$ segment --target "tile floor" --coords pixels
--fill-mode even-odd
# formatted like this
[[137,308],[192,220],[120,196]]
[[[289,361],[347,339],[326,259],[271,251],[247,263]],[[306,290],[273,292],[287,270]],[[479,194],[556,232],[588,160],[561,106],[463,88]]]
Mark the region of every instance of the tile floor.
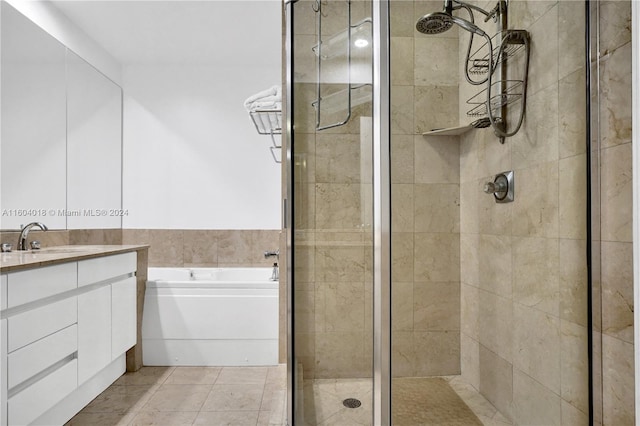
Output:
[[[286,416],[286,365],[274,367],[144,367],[137,372],[125,374],[68,422],[65,426],[86,426],[197,425],[280,426],[284,424]],[[348,426],[370,424],[371,415],[367,402],[371,400],[371,379],[340,379],[305,381],[305,417],[307,425],[337,425]],[[444,377],[451,387],[486,426],[507,426],[511,424],[493,405],[457,376]],[[342,400],[347,397],[355,397],[363,402],[362,408],[350,409],[343,407]]]
[[92,425],[107,426],[174,425],[232,425],[245,426],[282,425],[286,416],[286,365],[274,367],[144,367],[137,372],[125,374],[68,422],[66,426],[88,426]]
[[[370,379],[318,379],[304,381],[304,410],[305,426],[342,426],[369,425],[371,421],[372,384]],[[458,376],[443,376],[444,379],[485,426],[509,426],[513,424],[506,418],[487,400],[470,385],[466,383]],[[346,398],[356,398],[362,402],[362,406],[352,409],[344,407],[342,401]],[[436,424],[452,424],[446,419],[439,419]]]

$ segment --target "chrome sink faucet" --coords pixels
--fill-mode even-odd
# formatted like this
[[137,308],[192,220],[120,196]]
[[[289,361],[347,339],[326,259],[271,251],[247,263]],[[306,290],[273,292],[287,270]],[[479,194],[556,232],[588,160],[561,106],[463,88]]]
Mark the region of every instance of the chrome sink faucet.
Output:
[[37,222],[33,222],[28,224],[23,227],[20,233],[18,244],[18,250],[22,251],[27,250],[27,241],[28,235],[30,231],[33,227],[38,227],[44,231],[48,231],[48,228],[43,223]]

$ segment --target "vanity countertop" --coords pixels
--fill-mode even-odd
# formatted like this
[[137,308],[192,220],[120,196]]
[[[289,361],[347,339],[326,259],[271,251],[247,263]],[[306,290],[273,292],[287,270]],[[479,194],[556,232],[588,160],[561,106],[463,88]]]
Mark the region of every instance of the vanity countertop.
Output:
[[39,250],[20,251],[16,251],[0,254],[0,272],[3,273],[46,266],[73,261],[89,259],[109,255],[123,253],[144,249],[150,247],[147,245],[70,245],[66,246],[45,247]]

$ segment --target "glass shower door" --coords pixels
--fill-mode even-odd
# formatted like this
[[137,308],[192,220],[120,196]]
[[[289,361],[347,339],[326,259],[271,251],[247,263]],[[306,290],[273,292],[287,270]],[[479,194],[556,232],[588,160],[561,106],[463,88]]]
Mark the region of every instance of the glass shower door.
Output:
[[[491,128],[475,124],[467,101],[484,89],[465,80],[469,33],[496,32],[495,22],[478,17],[471,25],[469,10],[456,1],[454,15],[461,18],[437,34],[424,34],[416,29],[417,21],[428,27],[438,20],[424,15],[443,11],[443,2],[407,1],[331,1],[300,0],[288,3],[289,36],[289,168],[291,275],[290,367],[292,371],[290,425],[418,424],[441,423],[473,425],[493,422],[509,424],[589,424],[589,334],[587,240],[585,45],[574,36],[585,31],[584,2],[509,1],[507,28],[527,31],[534,43],[558,54],[547,55],[531,50],[525,121],[517,135],[501,140]],[[501,204],[482,190],[498,174],[512,170],[515,176],[515,200]],[[501,76],[508,79],[525,66],[527,55],[513,56]],[[518,109],[513,107],[500,112],[507,124],[518,122]],[[501,10],[498,2],[472,6]],[[443,127],[457,134],[443,134]]]
[[291,82],[288,88],[292,93],[290,152],[291,243],[293,262],[291,290],[293,318],[291,334],[293,355],[290,359],[293,376],[293,419],[296,425],[345,424],[372,424],[373,323],[372,314],[373,287],[372,200],[371,3],[362,1],[315,1],[301,0],[288,5],[287,14],[293,38],[290,46]]

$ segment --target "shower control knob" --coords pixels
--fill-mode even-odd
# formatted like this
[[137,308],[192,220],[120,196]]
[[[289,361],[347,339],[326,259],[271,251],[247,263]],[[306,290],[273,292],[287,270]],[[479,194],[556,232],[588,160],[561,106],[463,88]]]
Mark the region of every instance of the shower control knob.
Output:
[[493,182],[485,182],[483,189],[485,193],[493,195],[497,203],[506,203],[514,200],[514,175],[513,171],[507,171],[496,175]]
[[488,194],[492,194],[506,192],[507,188],[506,187],[506,183],[503,181],[496,181],[494,182],[486,182],[484,186],[484,192]]

